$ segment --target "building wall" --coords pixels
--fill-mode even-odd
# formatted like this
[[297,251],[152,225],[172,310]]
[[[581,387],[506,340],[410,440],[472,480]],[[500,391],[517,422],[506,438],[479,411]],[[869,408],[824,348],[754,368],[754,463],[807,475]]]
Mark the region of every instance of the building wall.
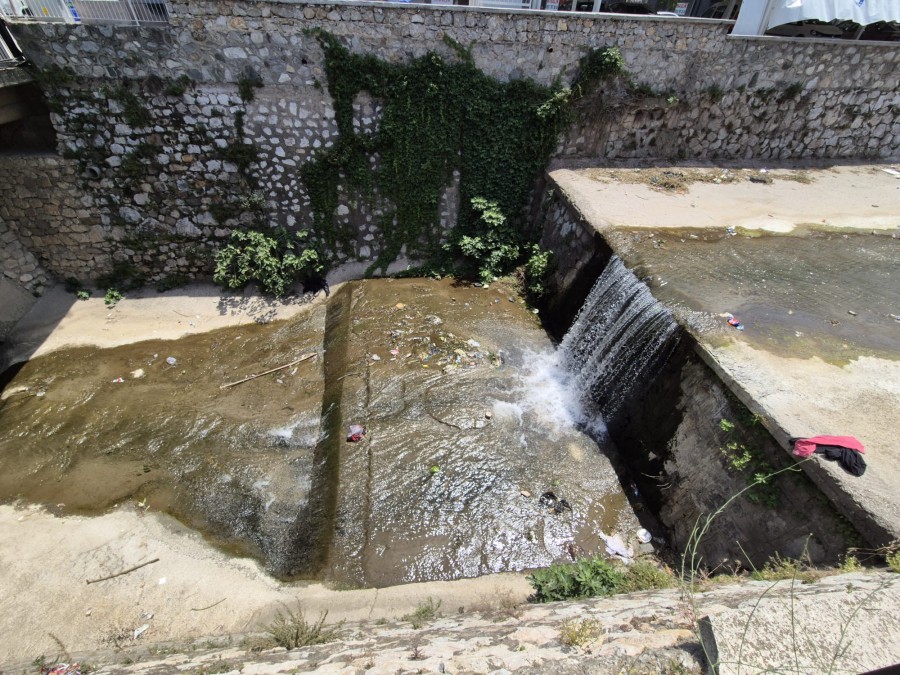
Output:
[[[309,199],[298,170],[321,149],[331,147],[337,134],[332,102],[325,86],[322,51],[309,29],[322,28],[354,51],[401,63],[432,50],[453,59],[446,37],[470,49],[476,65],[501,81],[527,77],[546,85],[571,79],[579,58],[591,47],[619,46],[634,86],[621,82],[581,101],[578,119],[558,147],[559,159],[605,161],[642,159],[740,161],[859,159],[884,160],[900,158],[900,95],[897,90],[900,51],[891,45],[728,37],[728,24],[712,21],[501,11],[455,7],[411,7],[384,3],[246,2],[214,0],[206,2],[174,2],[171,26],[139,28],[49,24],[16,25],[12,29],[24,51],[41,69],[51,65],[70,67],[76,75],[51,100],[60,158],[6,157],[0,163],[0,188],[6,206],[21,176],[43,177],[52,169],[55,189],[41,193],[27,213],[10,212],[9,226],[54,275],[90,278],[108,270],[115,260],[132,263],[152,280],[171,274],[209,275],[212,253],[234,227],[259,219],[297,228],[310,224]],[[374,260],[379,251],[378,219],[383,209],[354,194],[343,193],[334,217],[339,228],[352,234],[340,260]],[[261,151],[252,186],[222,152],[237,140],[235,119],[243,114],[245,135]],[[144,88],[140,97],[151,121],[142,127],[129,124],[125,103],[115,90],[134,81]],[[359,127],[378,125],[379,103],[360,96],[355,110]],[[250,73],[262,80],[252,102],[241,101],[236,83]],[[457,205],[450,185],[442,212],[445,228],[453,225]],[[167,93],[166,86],[184,75],[193,81],[184,93]]]

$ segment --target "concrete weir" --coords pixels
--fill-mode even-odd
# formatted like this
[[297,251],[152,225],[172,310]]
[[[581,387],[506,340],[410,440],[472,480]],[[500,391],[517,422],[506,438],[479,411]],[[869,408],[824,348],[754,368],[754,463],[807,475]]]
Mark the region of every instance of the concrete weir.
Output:
[[[736,397],[787,454],[790,438],[827,434],[858,437],[865,445],[868,470],[858,478],[816,455],[800,466],[831,505],[825,508],[844,516],[869,546],[878,547],[900,538],[900,446],[895,437],[900,398],[900,178],[879,166],[844,166],[818,170],[704,167],[560,169],[551,172],[541,209],[545,219],[544,245],[558,251],[557,295],[573,306],[547,307],[564,324],[602,263],[617,255],[675,315],[686,332],[689,357],[679,372],[682,401],[693,381],[695,392],[715,389],[712,380],[727,390],[706,409],[707,437],[726,447],[729,435],[711,427],[727,416],[719,407]],[[681,481],[701,490],[697,480],[684,475],[688,464],[723,463],[719,447],[704,447],[678,457],[679,430],[693,412],[682,406],[674,413],[652,397],[666,397],[664,382],[640,404],[657,410],[611,423],[617,445],[652,447],[634,428],[650,415],[670,430],[654,438],[664,451],[635,452],[632,469],[655,479],[662,492]],[[669,504],[671,526],[685,511]],[[743,323],[740,331],[727,323],[729,313]],[[783,454],[772,465],[791,460]]]

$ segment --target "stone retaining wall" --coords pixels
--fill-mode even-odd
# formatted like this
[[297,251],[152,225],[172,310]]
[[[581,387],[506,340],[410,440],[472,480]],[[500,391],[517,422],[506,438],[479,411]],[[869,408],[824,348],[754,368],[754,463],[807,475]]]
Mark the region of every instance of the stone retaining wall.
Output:
[[[50,281],[49,277],[32,253],[23,246],[16,234],[9,226],[4,219],[0,216],[0,270],[4,276],[23,288],[36,294],[40,294],[44,288]],[[0,206],[0,214],[5,210]]]
[[[70,67],[76,75],[51,102],[61,150],[73,168],[56,188],[82,199],[90,217],[64,218],[58,196],[50,191],[31,212],[40,225],[13,229],[41,231],[23,243],[41,256],[51,273],[94,276],[108,270],[115,259],[131,264],[152,280],[171,274],[209,275],[212,254],[233,227],[258,219],[298,228],[310,223],[309,196],[298,172],[319,150],[332,146],[337,132],[331,98],[324,87],[323,54],[310,29],[320,28],[336,36],[353,51],[403,62],[432,50],[454,59],[448,38],[470,49],[476,65],[500,80],[528,77],[546,85],[571,79],[579,58],[591,47],[619,46],[635,86],[620,82],[581,102],[578,120],[558,147],[558,158],[604,161],[641,159],[770,160],[900,157],[900,101],[896,81],[900,52],[891,45],[728,37],[727,22],[488,10],[459,7],[408,7],[385,3],[249,2],[174,2],[171,26],[142,28],[51,24],[14,25],[13,30],[26,53],[37,65]],[[335,227],[348,235],[338,261],[374,260],[381,251],[378,221],[386,206],[345,192],[334,215]],[[236,124],[238,113],[244,114],[244,138],[259,150],[252,189],[223,155],[228,145],[239,141]],[[143,102],[151,122],[142,126],[129,124],[119,89],[133,80],[157,90]],[[43,169],[41,163],[7,158],[0,164],[0,184]],[[362,97],[357,102],[358,126],[378,125],[379,103]],[[236,85],[249,74],[261,79],[253,101],[242,102]],[[458,196],[450,186],[441,214],[445,228],[454,226]],[[183,93],[165,93],[169,85],[185,75],[193,82]],[[91,231],[94,241],[71,243]],[[97,168],[95,179],[84,177],[91,165]]]

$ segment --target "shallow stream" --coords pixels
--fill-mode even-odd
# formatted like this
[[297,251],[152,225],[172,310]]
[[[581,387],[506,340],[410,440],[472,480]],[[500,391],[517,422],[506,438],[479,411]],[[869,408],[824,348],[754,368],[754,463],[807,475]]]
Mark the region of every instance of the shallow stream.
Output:
[[[577,403],[570,396],[550,342],[538,321],[511,290],[499,284],[483,288],[419,279],[353,282],[336,291],[329,300],[286,322],[230,328],[170,341],[148,341],[111,349],[82,348],[59,351],[28,361],[5,388],[0,403],[0,499],[40,502],[61,513],[100,513],[130,499],[142,508],[169,512],[234,554],[255,556],[280,578],[327,578],[351,585],[376,586],[531,568],[601,550],[600,533],[631,533],[639,526],[607,457],[601,428],[588,437]],[[308,355],[316,356],[293,366],[223,389],[228,384]],[[364,425],[368,433],[357,443],[345,439],[349,424]]]

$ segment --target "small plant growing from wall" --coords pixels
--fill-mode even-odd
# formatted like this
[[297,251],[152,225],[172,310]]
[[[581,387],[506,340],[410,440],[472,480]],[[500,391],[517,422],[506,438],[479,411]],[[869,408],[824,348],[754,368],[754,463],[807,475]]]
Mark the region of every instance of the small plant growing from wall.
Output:
[[324,258],[316,248],[308,243],[308,231],[302,231],[291,234],[281,227],[270,232],[254,230],[235,230],[231,234],[229,243],[216,254],[214,282],[232,289],[241,288],[251,282],[257,282],[263,291],[278,297],[283,296],[293,283],[320,275],[324,269]]

